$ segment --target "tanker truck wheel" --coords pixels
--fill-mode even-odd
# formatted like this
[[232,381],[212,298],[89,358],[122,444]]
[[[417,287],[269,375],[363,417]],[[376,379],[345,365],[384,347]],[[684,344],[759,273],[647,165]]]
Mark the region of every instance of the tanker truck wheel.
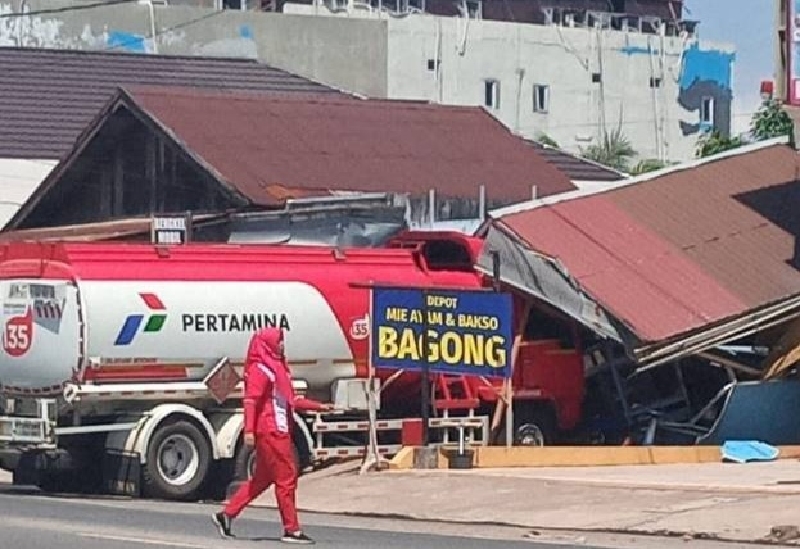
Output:
[[154,498],[172,500],[196,500],[200,497],[211,467],[211,449],[205,435],[190,421],[174,421],[159,425],[147,448],[146,462],[142,475],[145,495]]

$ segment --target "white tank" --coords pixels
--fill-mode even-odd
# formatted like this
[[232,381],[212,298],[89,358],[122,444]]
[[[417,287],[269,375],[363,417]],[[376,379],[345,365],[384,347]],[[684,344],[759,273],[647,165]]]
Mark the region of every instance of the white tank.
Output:
[[0,280],[2,303],[2,352],[0,356],[0,383],[7,392],[38,391],[60,392],[63,383],[71,380],[79,368],[91,365],[87,370],[89,376],[106,381],[136,381],[165,380],[169,377],[185,380],[201,380],[221,357],[226,356],[234,363],[242,363],[250,336],[259,327],[274,325],[286,329],[286,348],[295,379],[306,381],[310,392],[327,392],[334,379],[355,376],[352,353],[344,333],[328,303],[316,288],[303,282],[281,282],[85,281],[76,286],[65,280]]

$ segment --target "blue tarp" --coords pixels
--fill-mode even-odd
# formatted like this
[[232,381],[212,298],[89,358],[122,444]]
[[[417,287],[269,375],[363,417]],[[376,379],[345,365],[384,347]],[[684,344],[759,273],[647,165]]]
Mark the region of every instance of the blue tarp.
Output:
[[722,446],[721,450],[723,461],[727,461],[739,463],[745,463],[755,461],[772,461],[778,458],[779,451],[776,447],[757,441],[726,441]]

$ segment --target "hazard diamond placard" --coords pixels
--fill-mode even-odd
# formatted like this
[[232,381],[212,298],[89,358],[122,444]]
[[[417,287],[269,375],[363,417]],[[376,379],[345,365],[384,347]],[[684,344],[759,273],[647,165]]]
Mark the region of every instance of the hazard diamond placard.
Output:
[[226,357],[218,363],[206,377],[203,381],[218,404],[222,404],[230,395],[235,390],[241,379],[233,366]]

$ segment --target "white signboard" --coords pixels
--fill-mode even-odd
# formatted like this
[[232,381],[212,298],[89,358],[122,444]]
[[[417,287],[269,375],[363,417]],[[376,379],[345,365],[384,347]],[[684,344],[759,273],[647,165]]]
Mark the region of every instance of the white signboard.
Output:
[[151,235],[151,239],[154,244],[167,245],[175,245],[184,244],[189,241],[187,237],[188,231],[187,217],[153,217],[152,222]]

